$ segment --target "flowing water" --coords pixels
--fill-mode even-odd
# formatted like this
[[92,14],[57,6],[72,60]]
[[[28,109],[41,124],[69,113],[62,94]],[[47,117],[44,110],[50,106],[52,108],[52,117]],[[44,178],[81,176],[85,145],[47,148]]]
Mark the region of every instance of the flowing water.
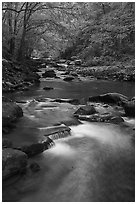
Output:
[[[125,128],[113,124],[82,122],[84,123],[77,126],[71,126],[71,136],[57,140],[55,140],[55,146],[41,154],[34,157],[31,160],[40,164],[41,168],[40,172],[34,173],[28,172],[27,174],[20,177],[13,178],[3,184],[3,200],[8,201],[41,202],[59,202],[64,201],[69,202],[116,202],[125,201],[127,202],[134,201],[135,179],[135,155],[134,144],[132,140],[132,135],[127,132]],[[124,83],[125,82],[91,81],[66,83],[61,81],[42,81],[39,87],[33,87],[31,91],[15,94],[14,97],[18,100],[29,100],[37,96],[53,98],[81,98],[108,92],[118,92],[126,95],[130,97],[134,96],[134,84]],[[20,143],[29,143],[38,141],[43,137],[44,129],[47,125],[50,125],[50,119],[49,115],[53,114],[53,110],[57,111],[58,108],[53,106],[48,107],[40,106],[39,103],[35,103],[29,107],[29,103],[22,105],[24,112],[24,117],[17,123],[17,127],[9,136],[17,146]],[[45,86],[51,86],[56,88],[48,92],[41,89]],[[126,121],[133,125],[134,121],[135,120],[126,118]],[[63,116],[57,113],[57,117],[63,117]],[[47,117],[47,109],[49,109],[49,113]]]

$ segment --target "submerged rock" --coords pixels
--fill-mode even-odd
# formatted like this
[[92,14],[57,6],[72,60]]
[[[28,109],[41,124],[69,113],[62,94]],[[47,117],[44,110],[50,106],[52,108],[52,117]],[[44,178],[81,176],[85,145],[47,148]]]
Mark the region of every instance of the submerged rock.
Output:
[[108,93],[106,94],[99,95],[97,96],[93,96],[89,97],[89,101],[92,102],[101,102],[106,103],[110,104],[108,103],[112,104],[116,104],[126,102],[128,101],[128,98],[125,96],[121,94],[117,93]]
[[2,178],[5,179],[9,178],[9,177],[14,175],[18,173],[22,173],[26,170],[27,162],[27,156],[24,152],[17,150],[9,148],[4,148],[2,152]]

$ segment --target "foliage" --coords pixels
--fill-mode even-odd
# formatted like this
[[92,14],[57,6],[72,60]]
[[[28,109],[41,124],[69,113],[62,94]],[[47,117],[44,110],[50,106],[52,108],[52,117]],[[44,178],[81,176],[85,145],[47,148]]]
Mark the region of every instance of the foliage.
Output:
[[77,37],[74,45],[66,49],[66,51],[62,54],[64,58],[66,56],[76,55],[81,58],[82,58],[89,63],[98,65],[103,63],[106,64],[105,59],[112,62],[115,59],[120,60],[128,55],[134,57],[135,31],[135,18],[134,14],[135,12],[134,3],[129,3],[102,3],[94,3],[93,5],[94,15],[83,29],[79,33]]
[[51,56],[55,58],[59,56],[68,58],[75,55],[90,63],[91,60],[93,64],[105,62],[106,55],[110,57],[109,60],[113,58],[120,59],[129,55],[134,56],[134,33],[135,35],[134,20],[135,6],[133,2],[120,2],[122,3],[114,2],[97,3],[89,2],[40,2],[4,2],[2,5],[2,30],[3,34],[2,38],[3,42],[3,56],[8,58],[10,57],[15,59],[22,60],[27,57],[28,58],[33,55],[44,56]]

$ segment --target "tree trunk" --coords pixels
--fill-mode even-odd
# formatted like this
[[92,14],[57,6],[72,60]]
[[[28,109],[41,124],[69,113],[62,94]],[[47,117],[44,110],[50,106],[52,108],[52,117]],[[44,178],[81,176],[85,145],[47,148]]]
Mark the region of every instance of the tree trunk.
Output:
[[24,15],[23,30],[21,38],[20,45],[18,52],[18,57],[16,58],[20,61],[23,61],[25,57],[25,41],[26,33],[27,19],[28,4],[28,2],[26,2],[26,6],[24,14]]

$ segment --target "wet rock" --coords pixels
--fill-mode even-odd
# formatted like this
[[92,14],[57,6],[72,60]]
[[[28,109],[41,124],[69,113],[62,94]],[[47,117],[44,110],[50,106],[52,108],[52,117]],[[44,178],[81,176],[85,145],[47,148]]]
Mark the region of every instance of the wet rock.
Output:
[[128,101],[128,98],[125,96],[121,94],[117,93],[106,93],[108,94],[104,94],[96,96],[89,97],[89,101],[92,102],[99,102],[114,104],[118,104],[123,103]]
[[62,80],[69,82],[75,79],[73,76],[69,76],[67,77],[66,77]]
[[44,141],[37,143],[25,145],[22,146],[15,149],[21,150],[21,151],[26,153],[28,156],[28,157],[32,157],[33,156],[41,153],[46,150],[50,148],[50,145],[51,147],[54,143],[48,136]]
[[135,102],[133,101],[131,102],[125,103],[124,102],[123,107],[125,111],[126,116],[133,117],[135,117]]
[[52,78],[56,77],[55,71],[52,69],[50,70],[46,70],[44,74],[43,72],[42,76],[45,78],[50,77],[48,78]]
[[81,122],[76,118],[72,118],[70,119],[65,121],[61,121],[60,125],[61,124],[63,124],[67,126],[71,126],[76,125],[74,126],[81,124]]
[[122,117],[113,115],[114,114],[108,113],[103,113],[105,114],[101,114],[85,115],[77,115],[78,119],[87,121],[92,122],[104,122],[108,123],[121,124],[119,123],[124,122],[124,119]]
[[53,90],[53,87],[45,86],[47,87],[42,88],[45,90]]
[[94,106],[86,105],[85,106],[81,106],[74,114],[75,115],[88,115],[95,114],[97,112]]
[[40,171],[40,167],[38,163],[34,162],[30,164],[29,168],[30,168],[32,172],[36,172]]
[[79,100],[77,99],[61,99],[59,98],[52,101],[53,102],[64,103],[68,103],[72,104],[77,105],[79,104]]
[[49,136],[54,134],[58,134],[65,131],[69,133],[70,133],[70,129],[71,130],[68,126],[62,125],[58,126],[53,126],[45,128],[44,136]]
[[9,148],[4,148],[2,152],[2,178],[5,179],[6,179],[18,173],[21,173],[25,171],[26,170],[27,162],[27,155],[25,153],[18,150],[16,150]]
[[36,155],[43,152],[45,150],[44,147],[43,143],[35,143],[37,144],[23,145],[22,147],[16,148],[27,154],[29,158],[30,157]]
[[124,120],[122,117],[118,116],[113,116],[115,117],[111,117],[109,121],[109,122],[113,123],[118,124],[125,121]]
[[10,102],[3,102],[2,105],[2,126],[5,127],[11,127],[12,123],[16,121],[17,121],[17,119],[23,116],[23,112],[21,108],[22,107],[19,107],[16,103]]
[[7,138],[3,138],[2,141],[2,148],[11,148],[13,146],[12,141],[11,141],[8,139]]

